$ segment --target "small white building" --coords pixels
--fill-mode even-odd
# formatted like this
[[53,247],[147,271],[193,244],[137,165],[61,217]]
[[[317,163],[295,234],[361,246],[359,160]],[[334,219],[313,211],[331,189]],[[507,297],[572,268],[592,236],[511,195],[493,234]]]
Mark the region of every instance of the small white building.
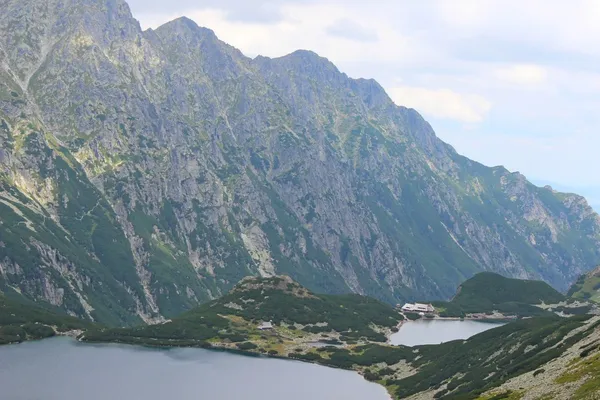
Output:
[[419,313],[433,313],[435,312],[435,308],[430,304],[414,303],[406,303],[402,308],[403,313],[404,312]]
[[259,330],[270,330],[274,328],[272,322],[270,321],[268,322],[262,322],[258,327]]

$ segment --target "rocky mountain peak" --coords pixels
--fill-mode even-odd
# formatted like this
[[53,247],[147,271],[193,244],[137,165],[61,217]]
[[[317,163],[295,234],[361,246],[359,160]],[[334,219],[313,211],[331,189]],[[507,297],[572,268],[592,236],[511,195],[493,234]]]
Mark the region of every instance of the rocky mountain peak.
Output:
[[389,107],[391,104],[391,100],[385,91],[385,90],[375,79],[366,79],[361,78],[352,81],[353,90],[357,92],[361,97],[363,101],[369,108],[374,109],[372,108]]
[[183,35],[189,35],[196,36],[201,39],[214,40],[218,40],[213,30],[204,27],[200,27],[196,22],[186,17],[180,17],[172,21],[166,23],[157,28],[156,31],[162,33],[161,37],[168,34]]
[[250,60],[237,49],[221,41],[211,29],[198,26],[195,22],[185,17],[181,17],[165,24],[156,29],[153,33],[159,38],[160,46],[171,62],[175,63],[183,69],[189,69],[190,63],[196,64],[205,73],[209,74],[213,79],[220,80],[232,78],[248,71]]
[[290,54],[276,58],[270,58],[259,56],[253,60],[261,68],[266,71],[270,70],[276,73],[290,72],[299,77],[313,79],[337,85],[346,85],[348,80],[347,76],[339,71],[335,65],[327,59],[318,55],[315,52],[306,50],[298,50]]
[[281,57],[273,59],[285,64],[297,66],[298,70],[305,68],[310,71],[313,68],[325,69],[340,73],[337,67],[330,61],[326,58],[310,50],[297,50],[289,54]]
[[0,16],[0,150],[0,289],[59,306],[73,314],[105,322],[158,321],[225,293],[246,276],[288,275],[314,293],[354,292],[375,296],[390,303],[417,298],[448,298],[464,279],[484,270],[520,277],[541,278],[560,289],[600,261],[600,219],[580,197],[537,188],[523,177],[469,160],[437,138],[432,127],[414,110],[395,105],[375,80],[351,79],[326,59],[308,51],[298,51],[283,57],[251,59],[185,17],[143,33],[123,1],[60,0],[3,1]]

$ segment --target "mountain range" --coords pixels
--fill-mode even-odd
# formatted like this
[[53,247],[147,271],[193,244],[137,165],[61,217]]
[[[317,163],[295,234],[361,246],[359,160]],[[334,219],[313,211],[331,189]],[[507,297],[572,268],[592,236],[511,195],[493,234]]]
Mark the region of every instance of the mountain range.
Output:
[[188,18],[180,18],[153,30],[143,31],[123,0],[1,0],[0,25],[0,290],[9,298],[24,297],[62,309],[72,315],[108,324],[129,324],[160,321],[227,293],[244,276],[285,274],[315,292],[334,294],[352,292],[369,295],[390,303],[417,298],[449,299],[462,281],[483,270],[512,277],[544,280],[563,292],[580,274],[600,264],[600,218],[582,197],[532,185],[523,175],[498,167],[490,168],[462,156],[436,136],[431,126],[415,110],[396,105],[374,80],[349,78],[326,59],[304,49],[279,58],[249,58]]

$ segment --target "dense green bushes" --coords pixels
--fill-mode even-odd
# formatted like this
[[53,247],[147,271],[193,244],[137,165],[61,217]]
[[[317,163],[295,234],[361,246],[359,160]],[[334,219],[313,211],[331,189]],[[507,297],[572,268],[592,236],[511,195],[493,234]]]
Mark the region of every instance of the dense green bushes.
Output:
[[438,345],[416,347],[421,357],[414,359],[413,365],[420,367],[419,373],[404,379],[387,382],[399,386],[395,394],[401,399],[447,382],[448,392],[437,397],[445,399],[475,399],[480,394],[503,383],[507,380],[522,373],[536,370],[545,363],[561,354],[574,343],[582,338],[585,332],[573,336],[561,343],[566,334],[582,324],[590,316],[579,316],[568,319],[562,319],[558,317],[526,319],[481,333],[466,341],[456,341]]
[[548,304],[557,303],[565,300],[565,296],[560,293],[544,282],[506,278],[500,275],[493,273],[485,272],[476,275],[472,278],[464,282],[452,302],[460,305],[468,312],[477,312],[478,306],[500,304],[509,302],[529,304],[540,304],[544,302]]
[[574,307],[567,307],[561,306],[554,309],[554,311],[561,312],[571,315],[584,315],[590,312],[592,308],[589,304],[584,306]]
[[244,343],[239,343],[235,346],[239,349],[244,351],[253,350],[258,348],[258,346],[250,342],[242,342]]
[[85,333],[85,339],[89,341],[112,341],[132,343],[145,343],[153,345],[158,341],[161,342],[165,341],[170,345],[180,345],[184,342],[191,342],[195,346],[203,343],[209,339],[219,336],[224,340],[228,340],[235,343],[239,342],[243,342],[247,340],[247,336],[234,332],[228,332],[229,322],[225,319],[216,315],[207,314],[207,315],[194,318],[186,315],[164,324],[138,327],[134,328],[120,328],[100,330],[93,330]]
[[[326,295],[298,297],[284,291],[275,289],[267,290],[256,289],[239,292],[234,292],[216,301],[185,314],[183,317],[187,318],[208,313],[217,314],[230,314],[237,315],[251,321],[271,321],[275,324],[285,323],[305,325],[304,330],[313,333],[318,333],[334,331],[339,332],[345,337],[351,340],[363,338],[373,341],[386,342],[386,336],[370,328],[371,324],[390,328],[396,326],[403,317],[390,306],[373,299],[357,295]],[[231,303],[244,305],[242,310],[226,307]]]
[[563,295],[545,283],[540,281],[521,280],[506,278],[497,274],[485,272],[476,275],[461,285],[456,296],[449,302],[433,302],[434,307],[439,310],[442,317],[462,317],[472,313],[490,313],[497,311],[506,315],[514,315],[519,317],[534,316],[549,316],[553,313],[534,306],[543,302],[547,304],[553,304],[566,300]]
[[[256,281],[266,287],[243,290],[235,290],[222,298],[200,306],[180,316],[165,324],[125,329],[112,329],[86,333],[86,339],[97,341],[102,340],[128,342],[133,338],[153,344],[155,340],[188,341],[201,342],[216,338],[236,343],[248,341],[248,334],[233,327],[222,315],[233,315],[238,316],[257,325],[261,321],[272,321],[275,325],[283,323],[290,325],[297,323],[305,326],[302,330],[313,333],[339,332],[345,342],[353,342],[364,340],[386,342],[386,336],[372,329],[373,324],[384,327],[394,327],[403,317],[390,306],[373,299],[356,295],[327,295],[314,296],[305,289],[294,283],[289,283],[284,290],[272,288],[282,282],[281,278],[271,278]],[[291,294],[295,289],[302,296]],[[338,340],[329,344],[340,344]]]
[[392,365],[404,360],[411,360],[416,357],[411,348],[403,346],[385,346],[373,344],[368,345],[359,346],[351,350],[342,348],[330,347],[319,349],[320,353],[328,352],[328,358],[323,357],[319,362],[322,364],[339,368],[350,369],[355,365],[362,366],[370,366],[375,364],[384,363],[388,365]]
[[29,304],[23,303],[9,299],[0,294],[0,344],[20,342],[31,339],[40,339],[50,337],[55,335],[55,330],[50,326],[55,326],[59,332],[77,329],[84,329],[91,326],[91,324],[66,315],[55,313]]

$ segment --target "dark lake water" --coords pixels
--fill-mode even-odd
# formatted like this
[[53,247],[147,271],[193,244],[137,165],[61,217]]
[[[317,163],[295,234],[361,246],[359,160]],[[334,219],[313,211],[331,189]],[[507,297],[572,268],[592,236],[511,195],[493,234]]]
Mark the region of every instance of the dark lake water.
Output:
[[438,344],[459,339],[466,339],[477,334],[502,325],[494,323],[473,321],[445,320],[418,320],[404,323],[401,327],[399,331],[391,336],[390,340],[392,344],[397,345],[415,346],[429,344]]
[[252,400],[330,400],[334,399],[359,400],[390,400],[384,387],[366,381],[356,373],[299,362],[237,355],[228,353],[194,349],[157,350],[131,346],[82,344],[67,338],[54,338],[42,341],[0,347],[0,399],[5,400],[231,400],[239,399]]

